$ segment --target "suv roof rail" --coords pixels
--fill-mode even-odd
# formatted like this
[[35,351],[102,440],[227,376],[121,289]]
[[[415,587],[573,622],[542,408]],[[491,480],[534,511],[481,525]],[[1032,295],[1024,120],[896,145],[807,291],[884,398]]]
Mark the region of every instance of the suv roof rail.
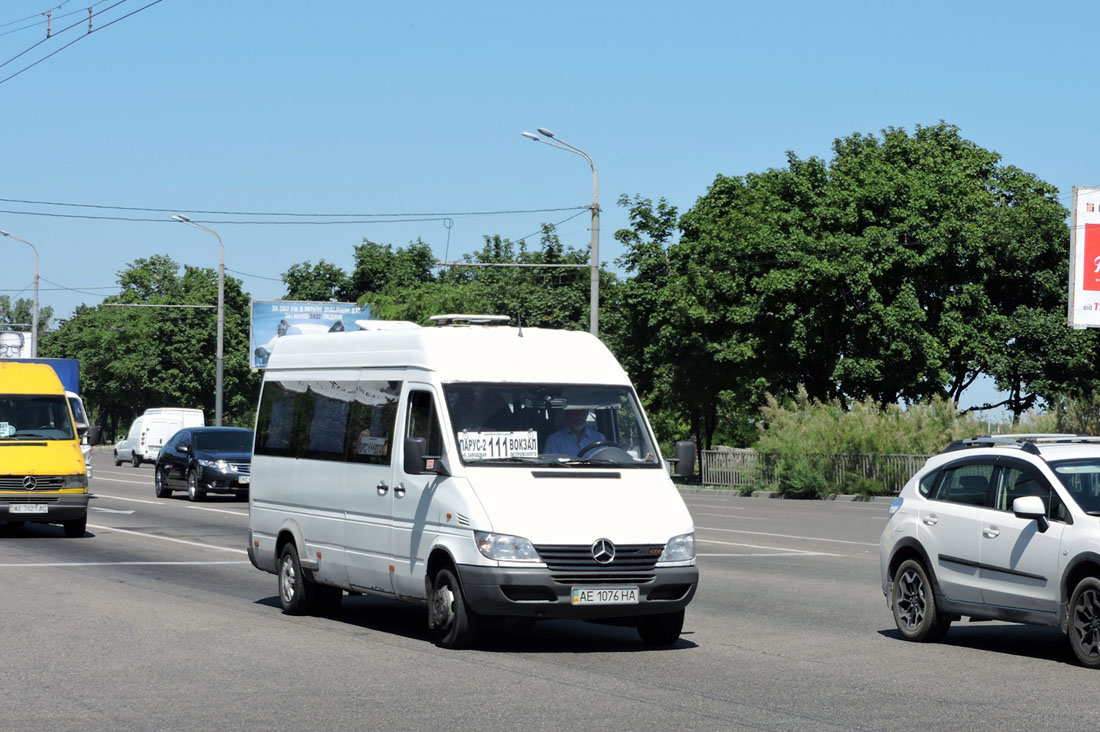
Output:
[[951,442],[945,450],[946,452],[977,447],[1017,447],[1026,452],[1036,455],[1040,454],[1037,444],[1072,443],[1089,443],[1100,444],[1100,437],[1082,434],[1054,433],[1021,433],[1015,434],[981,435]]
[[438,326],[467,325],[507,325],[511,317],[504,315],[478,314],[446,314],[444,315],[436,315],[429,318],[433,325]]

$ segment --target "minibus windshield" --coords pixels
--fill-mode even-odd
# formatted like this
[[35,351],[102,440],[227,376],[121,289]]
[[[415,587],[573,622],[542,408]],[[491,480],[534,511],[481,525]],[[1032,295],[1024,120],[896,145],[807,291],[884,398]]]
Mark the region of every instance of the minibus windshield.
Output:
[[464,382],[443,385],[447,411],[462,461],[467,464],[518,465],[654,468],[660,466],[657,451],[632,389],[623,385],[585,385],[540,383],[512,384]]
[[68,404],[64,396],[42,395],[0,395],[0,440],[8,441],[31,440],[72,440],[75,436]]

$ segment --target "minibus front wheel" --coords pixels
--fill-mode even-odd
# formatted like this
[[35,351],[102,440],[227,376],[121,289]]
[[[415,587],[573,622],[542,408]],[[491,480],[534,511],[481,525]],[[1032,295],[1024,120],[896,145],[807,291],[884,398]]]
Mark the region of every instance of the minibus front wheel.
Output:
[[477,617],[466,604],[458,578],[450,568],[442,568],[435,574],[432,585],[432,593],[429,604],[429,626],[433,631],[434,641],[441,647],[453,649],[469,648],[477,639]]

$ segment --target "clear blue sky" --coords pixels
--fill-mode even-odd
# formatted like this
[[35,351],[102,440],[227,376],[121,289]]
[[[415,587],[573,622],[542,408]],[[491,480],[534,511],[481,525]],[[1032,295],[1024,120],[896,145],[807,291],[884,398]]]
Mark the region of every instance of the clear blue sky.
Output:
[[[620,194],[665,198],[684,212],[719,174],[736,175],[784,165],[786,151],[828,157],[835,137],[945,121],[960,126],[963,136],[1059,187],[1067,207],[1072,186],[1100,183],[1100,90],[1094,57],[1096,12],[1079,3],[1051,2],[569,2],[364,2],[314,3],[165,0],[107,27],[151,2],[4,0],[0,11],[0,64],[45,39],[45,17],[13,22],[53,8],[52,29],[81,24],[0,67],[2,80],[87,31],[87,5],[94,2],[93,33],[0,86],[3,139],[0,198],[179,210],[217,229],[225,243],[226,265],[256,299],[277,299],[285,292],[279,277],[294,262],[326,260],[350,270],[353,247],[365,237],[400,247],[420,236],[442,259],[448,246],[443,221],[280,226],[219,223],[243,217],[203,215],[194,211],[409,214],[522,210],[583,206],[591,202],[591,174],[584,159],[523,139],[519,132],[545,126],[591,155],[600,171],[601,260],[612,265],[620,253],[612,234],[627,224]],[[218,249],[212,236],[168,220],[168,213],[100,210],[0,202],[0,228],[36,244],[41,254],[41,300],[61,318],[116,291],[117,273],[139,258],[162,252],[187,265],[215,267]],[[449,258],[479,248],[486,233],[517,239],[573,214],[568,212],[452,217]],[[0,239],[0,292],[29,297],[34,263],[29,247]],[[581,249],[590,239],[584,213],[558,227],[563,242]],[[154,222],[58,218],[57,214],[146,217]]]

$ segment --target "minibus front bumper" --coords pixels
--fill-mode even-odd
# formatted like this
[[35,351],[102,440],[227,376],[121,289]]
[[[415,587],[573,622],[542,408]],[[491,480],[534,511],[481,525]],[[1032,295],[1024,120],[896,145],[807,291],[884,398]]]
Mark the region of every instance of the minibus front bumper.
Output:
[[79,519],[87,514],[89,498],[88,493],[74,494],[30,494],[22,492],[17,494],[0,493],[0,521],[21,522],[55,523]]
[[[623,576],[567,576],[546,568],[508,568],[459,565],[457,569],[467,603],[472,611],[483,615],[538,618],[557,618],[598,620],[675,612],[687,606],[693,597],[698,585],[698,568],[693,566],[657,567],[641,575]],[[576,603],[574,589],[587,596],[586,589],[608,590],[602,594],[615,600],[614,604]],[[636,602],[621,602],[624,589],[637,588]]]

